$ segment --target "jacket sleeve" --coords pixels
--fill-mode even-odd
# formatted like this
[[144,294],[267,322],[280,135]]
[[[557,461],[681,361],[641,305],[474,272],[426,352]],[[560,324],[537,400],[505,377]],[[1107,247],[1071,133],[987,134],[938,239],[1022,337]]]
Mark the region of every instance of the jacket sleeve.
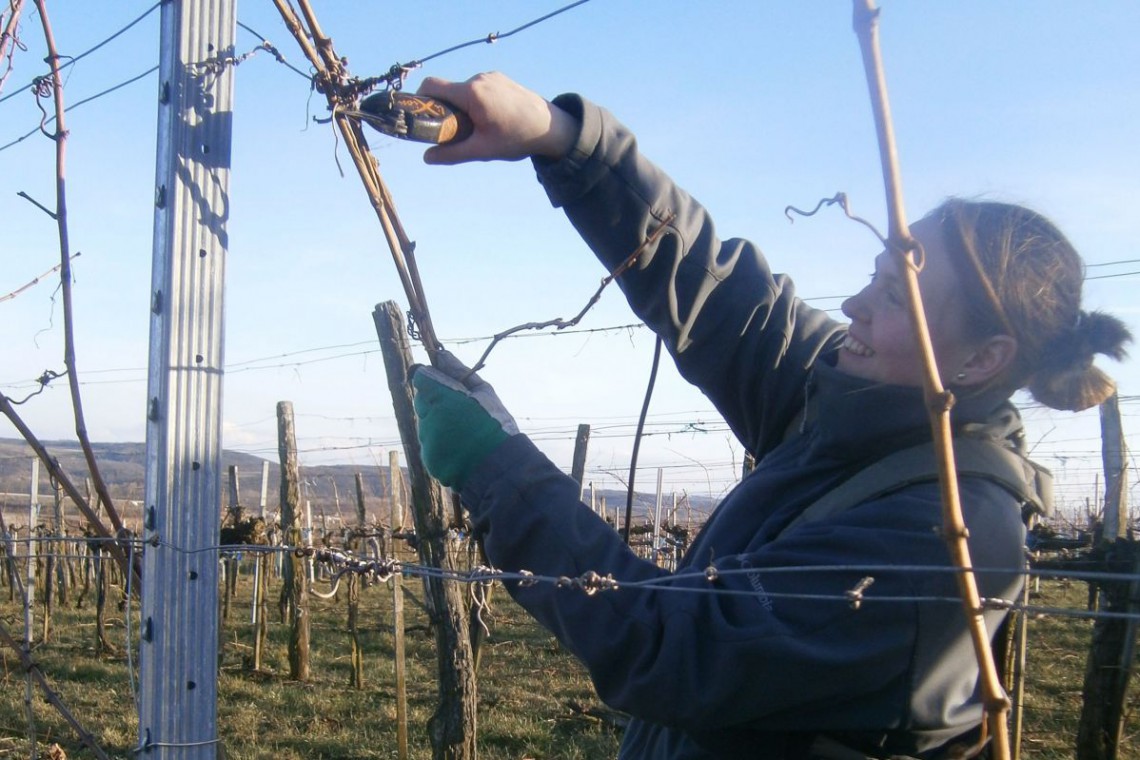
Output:
[[791,279],[771,273],[761,250],[746,240],[719,240],[708,212],[639,152],[633,135],[604,110],[575,95],[563,95],[554,103],[581,119],[580,136],[568,156],[556,163],[535,159],[538,176],[553,204],[562,208],[581,236],[611,273],[624,262],[666,221],[666,233],[640,255],[635,266],[617,280],[636,314],[664,340],[682,375],[708,396],[744,444],[758,456],[777,443],[800,405],[806,373],[820,353],[837,345],[842,326],[796,297]]
[[[915,714],[908,702],[916,691],[930,700],[919,709],[919,721],[940,727],[976,722],[978,713],[940,715],[950,681],[959,705],[971,704],[972,663],[952,573],[942,572],[950,560],[934,528],[940,520],[937,484],[924,484],[845,512],[840,518],[791,530],[777,541],[672,574],[632,554],[616,532],[577,500],[577,487],[521,435],[509,439],[486,460],[462,491],[491,562],[507,574],[526,570],[546,580],[530,585],[506,582],[510,594],[586,665],[600,697],[612,706],[649,721],[699,732],[743,725],[755,730],[805,731],[905,727]],[[994,522],[979,540],[1003,549],[979,550],[979,561],[1008,568],[1019,566],[1017,508],[985,483],[965,495],[984,512],[1008,506],[1009,520]],[[550,578],[578,579],[591,570],[612,574],[620,588],[589,593],[568,582],[556,585]],[[1015,573],[982,576],[984,596],[1012,594],[1018,582]],[[858,606],[848,594],[869,574],[875,577]],[[966,659],[941,655],[951,642]],[[951,633],[955,642],[931,640]]]

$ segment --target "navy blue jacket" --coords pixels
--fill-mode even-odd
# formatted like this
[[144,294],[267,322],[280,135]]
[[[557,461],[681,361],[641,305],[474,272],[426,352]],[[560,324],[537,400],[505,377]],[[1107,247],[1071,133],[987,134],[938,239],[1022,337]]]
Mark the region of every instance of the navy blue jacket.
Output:
[[[591,595],[546,584],[508,586],[511,594],[585,664],[603,701],[634,716],[620,755],[626,758],[797,758],[818,733],[892,753],[922,756],[980,723],[977,671],[946,546],[939,534],[941,511],[938,484],[914,485],[820,521],[784,528],[811,502],[884,454],[931,438],[920,389],[878,385],[844,375],[832,367],[845,327],[797,298],[789,278],[772,274],[758,248],[744,240],[719,240],[705,210],[638,153],[633,136],[605,111],[574,95],[556,101],[581,119],[581,134],[571,154],[559,162],[535,161],[541,183],[608,269],[618,266],[672,213],[670,229],[618,282],[637,315],[662,336],[682,375],[705,392],[759,464],[720,504],[673,574],[633,555],[615,531],[578,500],[579,486],[544,457],[525,436],[513,436],[481,463],[461,493],[496,568],[575,578],[589,571],[612,574],[624,587]],[[1014,598],[1020,586],[1024,533],[1017,499],[993,483],[964,479],[960,487],[975,568],[999,569],[978,577],[983,597]],[[1006,398],[961,399],[952,421],[999,439],[1018,440],[1021,422]],[[844,597],[865,575],[875,578],[857,610]],[[788,428],[804,409],[802,432]],[[642,589],[633,584],[654,581],[666,588]],[[1002,616],[986,613],[992,631]]]

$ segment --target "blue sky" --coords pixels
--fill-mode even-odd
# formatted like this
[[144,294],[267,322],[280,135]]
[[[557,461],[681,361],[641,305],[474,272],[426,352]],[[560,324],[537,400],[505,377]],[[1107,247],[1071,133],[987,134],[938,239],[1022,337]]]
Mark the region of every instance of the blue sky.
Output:
[[[515,36],[437,58],[408,79],[413,89],[425,74],[460,80],[482,70],[501,70],[546,96],[576,90],[613,111],[636,131],[642,148],[713,212],[721,236],[759,241],[777,270],[793,274],[801,294],[828,309],[863,285],[879,243],[835,212],[789,224],[782,210],[846,191],[857,213],[883,224],[883,192],[866,88],[848,2],[707,2],[594,0]],[[881,36],[909,215],[915,218],[950,194],[1023,202],[1049,215],[1064,229],[1090,264],[1086,305],[1115,312],[1140,332],[1137,292],[1140,186],[1140,6],[1132,2],[883,2]],[[307,119],[324,111],[304,79],[261,52],[237,67],[226,305],[225,446],[274,458],[276,401],[294,402],[302,463],[382,464],[397,438],[371,319],[374,303],[404,297],[376,221],[355,176],[339,177],[331,129]],[[440,337],[468,362],[480,356],[487,336],[517,324],[574,315],[605,275],[559,213],[550,208],[527,162],[428,168],[418,146],[377,136],[369,139],[408,233],[416,241],[427,296]],[[156,74],[69,113],[68,197],[75,275],[78,359],[90,435],[98,441],[143,439],[154,172]],[[612,488],[626,469],[653,344],[644,328],[608,329],[635,322],[615,288],[590,312],[574,334],[513,339],[496,347],[485,374],[520,421],[558,464],[568,467],[577,424],[593,425],[587,479]],[[507,31],[563,5],[559,2],[387,3],[312,0],[319,18],[354,73],[367,76],[465,41]],[[671,367],[663,370],[650,411],[651,435],[642,447],[640,485],[651,489],[662,466],[666,490],[719,495],[739,467],[741,452],[703,396],[684,385]],[[1,298],[59,263],[54,223],[15,193],[54,205],[53,146],[38,134],[0,152]],[[0,390],[20,398],[44,369],[62,369],[62,318],[54,283],[44,282],[0,304]],[[1098,414],[1061,415],[1028,406],[1029,436],[1043,462],[1054,468],[1068,503],[1091,497],[1099,464]],[[74,104],[158,63],[158,12],[68,69],[65,98]],[[56,1],[48,6],[60,51],[75,55],[103,40],[150,8],[150,3]],[[74,437],[67,389],[61,381],[23,407],[28,423],[45,439]],[[40,21],[29,4],[20,30],[23,43],[0,97],[10,96],[44,71]],[[305,63],[269,0],[240,0],[238,18],[273,42],[300,68]],[[40,118],[32,96],[21,93],[0,104],[0,146],[34,128]],[[1126,433],[1136,422],[1140,372],[1134,363],[1106,367],[1119,379]],[[260,40],[239,29],[236,51],[247,52]]]

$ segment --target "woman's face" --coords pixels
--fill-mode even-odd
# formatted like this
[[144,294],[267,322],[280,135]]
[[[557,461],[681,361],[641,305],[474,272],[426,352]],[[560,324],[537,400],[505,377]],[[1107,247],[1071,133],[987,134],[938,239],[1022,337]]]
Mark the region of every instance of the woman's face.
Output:
[[[909,312],[904,266],[896,255],[885,251],[877,256],[871,282],[858,293],[844,301],[841,309],[851,321],[848,334],[840,351],[837,366],[843,372],[869,380],[898,385],[921,386],[924,373],[917,339]],[[919,284],[937,362],[944,382],[959,371],[972,354],[971,344],[965,339],[965,325],[960,296],[960,282],[949,259],[940,228],[934,220],[924,219],[911,226],[912,235],[921,243],[925,253],[925,264],[919,275]]]

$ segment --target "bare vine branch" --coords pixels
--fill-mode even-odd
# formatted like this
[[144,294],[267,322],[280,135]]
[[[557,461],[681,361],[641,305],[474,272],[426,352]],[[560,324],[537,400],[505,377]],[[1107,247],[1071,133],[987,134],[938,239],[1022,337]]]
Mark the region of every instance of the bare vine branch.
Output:
[[[12,401],[0,392],[0,413],[7,417],[45,466],[49,475],[65,491],[99,537],[109,539],[123,539],[128,533],[123,529],[117,529],[118,533],[114,534],[105,526],[83,493],[81,493],[62,468],[57,459],[50,454],[46,447],[35,435],[15,409]],[[118,542],[109,542],[108,549],[125,574],[132,570],[127,556]],[[138,571],[135,567],[135,578],[138,579]],[[136,582],[135,589],[140,588]]]
[[[56,265],[27,283],[6,295],[0,297],[0,303],[13,299],[22,293],[38,284],[46,277],[56,272],[61,269],[62,263]],[[71,256],[72,261],[82,254],[78,251]]]
[[110,760],[109,756],[98,746],[93,735],[83,727],[71,713],[58,694],[51,688],[39,666],[31,656],[10,633],[5,625],[0,620],[0,642],[15,652],[28,676],[33,679],[40,688],[47,702],[53,706],[76,733],[80,741],[100,760]]
[[949,411],[953,403],[953,395],[944,389],[938,372],[917,278],[921,248],[911,234],[906,221],[898,159],[877,32],[879,10],[872,0],[854,0],[853,22],[860,45],[872,103],[887,199],[889,229],[886,247],[903,262],[911,317],[919,343],[924,372],[923,387],[938,460],[943,508],[943,534],[955,566],[964,571],[957,574],[959,589],[968,628],[979,668],[985,717],[982,740],[987,729],[992,738],[992,756],[997,760],[1010,760],[1008,721],[1011,705],[999,678],[967,542],[967,530],[962,513],[957,481]]
[[4,61],[3,71],[0,75],[0,93],[14,67],[13,58],[16,49],[25,49],[17,36],[19,19],[21,15],[24,0],[9,0],[9,15],[5,21],[4,14],[0,13],[0,24],[3,28],[0,32],[0,61]]
[[[74,346],[74,316],[71,293],[72,276],[71,269],[72,256],[70,252],[65,173],[67,132],[64,117],[65,112],[60,71],[60,59],[44,0],[33,0],[40,16],[48,54],[46,59],[51,69],[50,77],[40,81],[50,83],[55,113],[55,132],[51,136],[56,146],[56,208],[54,217],[57,224],[60,252],[60,276],[64,318],[64,361],[71,397],[77,437],[84,455],[97,495],[117,533],[122,533],[126,529],[112,502],[108,488],[99,468],[89,438],[83,411]],[[54,464],[45,453],[40,457],[50,469]],[[130,571],[125,556],[121,557],[125,573]]]
[[23,191],[20,191],[16,194],[34,205],[54,220],[58,220],[58,214],[52,211],[42,204],[33,198],[27,193]]
[[383,230],[407,299],[410,312],[416,324],[419,337],[432,361],[441,347],[432,324],[414,255],[414,244],[407,236],[398,217],[390,194],[379,172],[377,161],[369,152],[360,121],[346,113],[354,109],[358,88],[353,85],[341,58],[335,52],[331,39],[323,33],[308,0],[299,0],[298,4],[308,27],[308,32],[288,0],[273,0],[287,27],[314,68],[313,83],[315,89],[325,95],[336,127],[345,144]]
[[515,326],[494,335],[491,342],[473,366],[468,374],[476,372],[485,366],[485,362],[491,352],[500,341],[516,333],[526,330],[539,330],[553,327],[560,330],[576,326],[590,309],[597,303],[606,287],[615,279],[634,265],[643,252],[661,237],[676,216],[673,212],[669,212],[659,225],[637,248],[630,256],[601,281],[600,285],[588,302],[576,315],[569,320],[557,318],[541,322],[529,322]]
[[809,217],[814,215],[824,206],[839,205],[848,218],[861,224],[869,229],[880,241],[883,245],[887,246],[887,240],[872,223],[865,219],[852,213],[849,206],[849,200],[846,192],[838,192],[833,197],[821,199],[811,211],[805,211],[790,205],[786,206],[784,213],[790,222],[794,222],[793,212],[800,216]]

